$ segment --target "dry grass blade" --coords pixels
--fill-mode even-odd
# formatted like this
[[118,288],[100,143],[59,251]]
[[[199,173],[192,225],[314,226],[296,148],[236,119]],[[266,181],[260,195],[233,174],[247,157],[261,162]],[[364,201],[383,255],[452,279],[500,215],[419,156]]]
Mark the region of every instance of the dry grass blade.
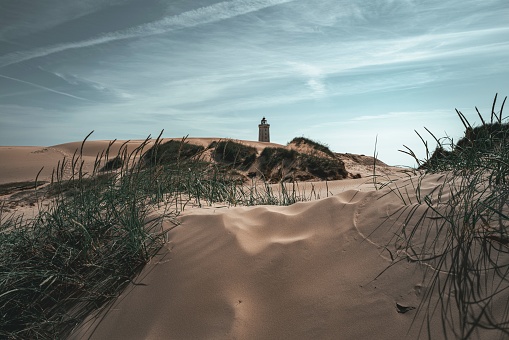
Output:
[[[401,230],[397,235],[398,242],[405,241],[405,250],[403,254],[425,265],[429,289],[418,308],[422,331],[430,328],[433,316],[440,315],[444,336],[452,331],[458,339],[468,339],[481,330],[492,330],[496,336],[505,337],[509,336],[509,307],[500,308],[500,302],[509,299],[509,189],[507,185],[509,177],[509,126],[502,123],[502,108],[499,115],[495,114],[496,95],[491,114],[491,123],[487,124],[480,114],[482,126],[474,128],[460,111],[455,110],[466,130],[466,136],[455,144],[449,139],[452,150],[448,151],[438,148],[432,156],[417,163],[426,165],[424,177],[431,173],[441,172],[446,175],[438,190],[429,193],[416,205],[425,207],[425,212],[417,219],[417,208],[408,211]],[[415,158],[415,153],[408,148],[403,152]],[[445,144],[431,134],[440,147]],[[421,189],[419,184],[415,189],[420,194]],[[421,138],[427,150],[429,145]]]
[[[40,197],[52,200],[46,209],[41,203],[39,215],[32,220],[0,214],[0,309],[0,338],[17,339],[44,338],[63,338],[86,317],[119,295],[167,239],[167,229],[163,230],[162,225],[164,221],[178,225],[176,218],[188,203],[240,205],[271,204],[287,205],[320,196],[313,189],[309,196],[299,190],[295,183],[283,183],[273,186],[266,182],[252,182],[250,186],[240,183],[223,168],[208,164],[202,160],[199,152],[190,157],[183,156],[188,144],[185,137],[178,143],[178,155],[169,157],[173,161],[164,163],[162,132],[153,142],[149,137],[133,150],[129,151],[127,141],[121,145],[117,155],[110,155],[114,141],[109,144],[107,149],[95,158],[92,172],[86,173],[84,157],[87,135],[71,159],[64,158],[53,172],[51,182]],[[155,209],[164,213],[152,215]]]

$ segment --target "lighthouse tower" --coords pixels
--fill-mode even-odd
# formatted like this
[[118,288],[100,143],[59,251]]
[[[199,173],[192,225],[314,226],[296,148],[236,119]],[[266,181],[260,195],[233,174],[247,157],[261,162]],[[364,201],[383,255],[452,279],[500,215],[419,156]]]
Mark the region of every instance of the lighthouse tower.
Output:
[[267,124],[267,121],[264,116],[259,125],[259,142],[270,142],[270,131],[269,133],[270,124]]

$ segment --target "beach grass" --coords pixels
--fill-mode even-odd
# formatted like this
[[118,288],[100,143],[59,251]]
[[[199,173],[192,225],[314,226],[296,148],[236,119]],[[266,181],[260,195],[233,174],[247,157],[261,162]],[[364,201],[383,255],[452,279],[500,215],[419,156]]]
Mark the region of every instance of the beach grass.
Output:
[[[456,143],[449,137],[437,138],[429,131],[437,143],[435,151],[430,154],[428,145],[419,134],[426,150],[426,159],[417,159],[414,152],[408,148],[403,151],[413,157],[419,166],[421,176],[413,180],[411,187],[415,192],[416,201],[405,200],[405,196],[400,189],[394,190],[406,205],[404,213],[400,212],[402,226],[394,239],[399,257],[395,261],[403,260],[421,263],[426,270],[427,289],[420,304],[417,315],[423,316],[420,326],[423,331],[430,327],[432,318],[437,317],[441,318],[444,335],[452,333],[459,339],[467,339],[478,333],[480,329],[490,329],[498,332],[502,338],[509,335],[509,254],[509,125],[503,117],[504,100],[499,111],[496,111],[496,95],[489,118],[483,117],[476,108],[482,125],[474,127],[458,109],[457,115],[465,128],[465,136]],[[431,190],[422,187],[422,180],[432,174],[441,176],[439,184]]]
[[[51,338],[64,338],[89,315],[96,313],[110,301],[116,298],[166,242],[168,230],[178,225],[177,216],[188,205],[202,206],[218,203],[231,206],[268,204],[285,205],[317,197],[317,192],[300,193],[297,184],[283,184],[279,187],[256,181],[245,184],[220,166],[204,162],[200,156],[204,149],[188,143],[185,139],[163,143],[160,135],[154,142],[149,138],[129,153],[124,142],[117,155],[110,155],[110,149],[114,142],[96,158],[92,172],[85,172],[83,150],[87,137],[71,159],[62,159],[53,173],[52,182],[42,187],[39,179],[14,186],[30,187],[41,201],[50,201],[49,206],[40,204],[38,215],[31,220],[15,214],[0,214],[0,338],[12,339]],[[11,186],[5,186],[4,190],[12,190]]]

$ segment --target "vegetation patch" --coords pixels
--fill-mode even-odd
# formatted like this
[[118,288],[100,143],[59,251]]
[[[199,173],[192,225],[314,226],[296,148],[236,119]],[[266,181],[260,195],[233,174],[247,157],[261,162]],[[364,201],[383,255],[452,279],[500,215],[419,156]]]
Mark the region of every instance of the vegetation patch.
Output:
[[143,159],[146,164],[153,165],[163,165],[174,164],[180,161],[189,159],[198,155],[204,150],[203,146],[191,144],[183,140],[179,141],[175,140],[170,140],[165,143],[157,144],[152,147],[143,155]]
[[255,161],[257,157],[257,152],[256,148],[249,146],[230,140],[215,142],[208,147],[215,149],[214,158],[217,162],[223,163],[242,170],[247,170]]
[[[405,196],[401,188],[392,189],[406,205],[402,215],[402,228],[394,238],[398,254],[404,254],[393,261],[407,260],[424,264],[427,288],[432,286],[438,297],[430,293],[424,294],[418,312],[424,315],[422,328],[430,327],[431,316],[438,316],[442,321],[444,336],[451,330],[459,340],[475,337],[479,329],[491,330],[494,337],[506,337],[509,333],[507,307],[500,314],[495,305],[507,302],[509,286],[508,252],[509,238],[509,126],[503,123],[502,115],[505,99],[499,112],[495,111],[497,95],[495,97],[490,118],[486,119],[477,111],[482,125],[474,128],[460,111],[456,111],[465,129],[465,136],[456,143],[449,137],[437,138],[428,130],[438,144],[430,157],[427,142],[419,135],[426,150],[426,159],[420,160],[411,149],[403,151],[413,157],[422,170],[421,177],[411,183],[415,188],[417,202],[410,202]],[[432,189],[420,186],[424,176],[438,172],[443,176],[440,184]]]
[[324,153],[329,156],[334,157],[334,153],[330,150],[328,146],[304,137],[296,137],[288,144],[293,144],[297,146],[305,145],[309,145],[311,147],[316,150]]
[[265,148],[259,158],[259,169],[265,178],[272,181],[287,180],[292,180],[296,179],[301,180],[319,179],[322,180],[334,180],[346,178],[348,174],[342,161],[336,158],[313,155],[302,153],[292,149],[280,148]]
[[63,181],[61,176],[64,172],[65,162],[60,163],[56,179],[50,186],[54,196],[48,208],[42,208],[34,219],[25,220],[21,217],[0,216],[0,303],[2,314],[0,321],[0,338],[11,339],[48,339],[65,338],[73,328],[87,316],[118,295],[134,278],[148,260],[158,251],[165,239],[165,233],[160,226],[164,219],[173,220],[175,215],[171,213],[161,215],[147,223],[150,210],[148,203],[152,197],[144,188],[151,185],[153,190],[157,190],[156,182],[152,181],[153,173],[142,170],[139,164],[124,170],[116,177],[112,173],[98,175],[98,169],[85,176],[81,169],[82,157],[80,153],[70,161],[72,176],[70,181]]
[[473,127],[460,110],[455,110],[465,129],[464,135],[456,144],[450,137],[438,138],[426,128],[426,131],[433,137],[437,144],[434,152],[430,154],[427,144],[422,137],[417,133],[424,144],[426,148],[426,160],[419,160],[409,147],[401,151],[412,156],[417,163],[420,169],[432,172],[463,169],[474,169],[482,167],[494,157],[498,158],[506,152],[509,141],[509,124],[503,122],[502,115],[506,97],[503,102],[499,113],[495,113],[495,106],[497,97],[496,95],[493,104],[491,116],[489,121],[485,120],[481,113],[476,109],[482,125]]
[[44,193],[51,197],[62,195],[69,196],[73,196],[81,193],[81,192],[95,188],[103,188],[108,185],[113,179],[115,175],[110,172],[108,173],[103,173],[92,176],[83,177],[78,179],[62,180],[54,181],[47,186],[43,190]]
[[312,175],[321,179],[330,180],[335,180],[340,179],[347,178],[348,174],[342,161],[336,158],[332,158],[318,157],[314,155],[308,155],[304,154],[301,156],[302,162],[302,168],[306,169]]
[[299,155],[297,151],[284,148],[276,148],[268,147],[263,150],[259,157],[258,167],[260,171],[265,178],[274,181],[281,180],[283,176],[283,172],[291,170],[293,168],[295,168]]

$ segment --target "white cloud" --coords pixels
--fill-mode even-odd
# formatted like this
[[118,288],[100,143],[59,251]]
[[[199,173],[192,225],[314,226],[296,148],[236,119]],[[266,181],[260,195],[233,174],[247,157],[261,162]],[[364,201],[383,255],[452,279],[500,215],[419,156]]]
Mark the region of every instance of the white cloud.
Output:
[[40,66],[39,69],[52,74],[63,80],[69,84],[75,86],[84,85],[106,94],[110,96],[112,95],[118,98],[123,99],[130,99],[135,97],[134,95],[124,90],[120,90],[119,88],[114,88],[103,83],[97,82],[84,77],[73,74],[69,74],[62,72],[51,71],[46,69]]
[[84,101],[89,101],[89,99],[88,99],[70,94],[65,92],[60,91],[44,86],[36,84],[32,82],[30,82],[15,78],[3,75],[0,74],[0,77],[6,79],[22,83],[41,89],[58,94],[76,99],[78,99]]
[[[459,7],[457,0],[450,2],[434,0],[424,2],[397,0],[366,1],[356,0],[293,0],[230,0],[172,15],[156,21],[84,40],[61,44],[0,56],[0,67],[43,56],[48,56],[2,72],[21,81],[34,65],[40,65],[68,83],[34,73],[29,79],[42,107],[54,99],[43,95],[51,89],[96,100],[85,105],[61,104],[69,125],[93,129],[100,125],[119,133],[155,131],[166,121],[173,134],[202,132],[220,133],[224,122],[231,122],[231,128],[241,130],[245,119],[259,113],[271,113],[274,124],[279,118],[296,123],[280,129],[298,129],[300,123],[313,131],[310,136],[350,134],[358,139],[360,134],[372,145],[375,134],[380,133],[380,143],[390,137],[396,139],[398,130],[408,130],[410,135],[428,119],[444,124],[431,110],[445,107],[454,115],[454,105],[469,105],[492,91],[503,91],[509,64],[509,25],[504,19],[508,11],[502,0],[480,1],[467,0],[467,5]],[[13,102],[24,94],[23,87],[7,89],[3,95],[15,97],[4,101]],[[188,7],[220,1],[178,1]],[[308,123],[298,122],[311,113],[319,119]],[[175,12],[175,1],[158,0],[158,9],[165,2]],[[58,52],[109,43],[116,43],[60,54]],[[186,29],[208,23],[217,23],[196,29]],[[53,37],[70,37],[65,31]],[[121,124],[102,124],[104,119]],[[382,129],[388,122],[399,125]],[[118,24],[128,25],[130,17]],[[325,122],[319,129],[313,124]],[[111,17],[113,24],[120,18]],[[359,116],[352,118],[352,111]]]
[[368,121],[384,119],[390,119],[403,117],[408,116],[422,115],[422,112],[390,112],[388,113],[376,115],[365,115],[357,117],[350,119],[352,121]]
[[[46,0],[45,4],[35,3],[31,6],[27,6],[23,2],[19,1],[22,12],[16,17],[16,21],[10,25],[5,25],[0,31],[0,36],[14,39],[18,37],[52,28],[98,11],[102,9],[122,3],[128,0],[111,0],[107,1],[99,0],[62,1],[58,0]],[[7,10],[7,14],[12,11]],[[15,44],[17,42],[8,41]],[[12,6],[15,8],[17,4]]]
[[308,78],[306,83],[311,91],[311,97],[315,98],[322,97],[326,92],[326,87],[323,81],[324,72],[321,68],[311,64],[300,62],[288,62],[287,64],[297,71],[301,75]]
[[295,0],[239,0],[237,1],[225,1],[165,18],[158,21],[142,25],[125,30],[110,33],[91,39],[70,43],[65,43],[22,52],[16,52],[0,57],[0,67],[4,67],[10,65],[35,58],[49,55],[67,50],[93,46],[115,41],[149,36],[168,32],[180,29],[187,28],[228,19],[266,8],[290,2]]
[[318,79],[310,79],[307,83],[310,88],[311,88],[313,97],[320,97],[324,95],[325,93],[325,86],[323,82],[322,82]]

